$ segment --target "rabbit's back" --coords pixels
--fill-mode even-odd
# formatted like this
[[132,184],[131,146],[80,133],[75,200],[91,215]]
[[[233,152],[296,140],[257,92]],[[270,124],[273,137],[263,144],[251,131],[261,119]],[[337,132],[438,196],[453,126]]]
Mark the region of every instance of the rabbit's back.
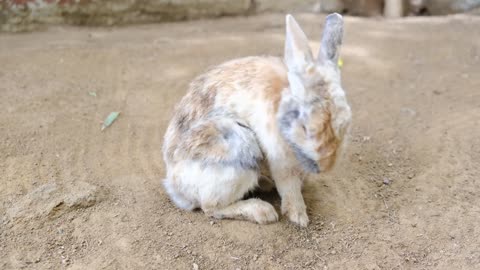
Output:
[[[170,163],[175,161],[174,153],[184,140],[193,140],[191,130],[207,121],[225,118],[237,121],[250,130],[255,130],[254,124],[255,116],[270,117],[270,123],[275,123],[275,116],[281,97],[281,92],[288,85],[285,67],[281,59],[273,57],[248,57],[230,61],[215,67],[193,80],[187,92],[175,109],[174,116],[171,121],[165,136],[164,153],[165,160]],[[219,132],[218,128],[211,132]]]

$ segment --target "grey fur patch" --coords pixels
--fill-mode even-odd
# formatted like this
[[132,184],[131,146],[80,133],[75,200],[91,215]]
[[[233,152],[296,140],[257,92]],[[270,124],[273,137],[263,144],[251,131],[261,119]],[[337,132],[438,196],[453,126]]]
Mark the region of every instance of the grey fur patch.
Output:
[[279,119],[279,123],[280,131],[284,138],[287,142],[292,148],[298,161],[307,172],[314,173],[319,173],[320,169],[317,163],[312,159],[307,156],[296,143],[294,143],[292,138],[290,138],[289,131],[294,121],[298,121],[300,117],[300,113],[298,109],[297,110],[297,106],[294,102],[290,102],[283,105],[286,106],[283,108],[286,113],[282,114]]
[[298,109],[298,104],[292,101],[289,101],[283,104],[281,109],[284,113],[281,116],[279,120],[280,128],[283,134],[283,132],[284,132],[291,127],[292,123],[300,117],[300,113]]
[[294,148],[294,152],[299,162],[307,172],[314,173],[320,173],[321,171],[318,165],[314,160],[310,158],[299,148],[296,145],[292,144],[290,145]]
[[319,57],[319,61],[322,62],[327,60],[336,62],[338,58],[339,50],[340,45],[341,47],[343,36],[343,20],[340,15],[335,13],[327,16],[325,24],[324,31],[321,42],[321,47]]
[[188,115],[186,114],[181,114],[176,122],[177,127],[179,131],[184,132],[188,129],[187,121],[188,117]]
[[259,171],[259,164],[263,158],[263,155],[257,142],[254,132],[247,126],[237,121],[236,120],[233,125],[227,125],[217,124],[217,127],[220,132],[219,140],[224,141],[222,142],[218,141],[214,143],[223,143],[229,152],[226,156],[213,158],[208,156],[202,158],[203,165],[206,166],[217,164],[225,166],[233,167],[245,170],[250,170]]
[[282,116],[280,122],[280,126],[284,128],[289,128],[294,120],[298,119],[298,118],[300,114],[298,110],[296,109],[289,111]]

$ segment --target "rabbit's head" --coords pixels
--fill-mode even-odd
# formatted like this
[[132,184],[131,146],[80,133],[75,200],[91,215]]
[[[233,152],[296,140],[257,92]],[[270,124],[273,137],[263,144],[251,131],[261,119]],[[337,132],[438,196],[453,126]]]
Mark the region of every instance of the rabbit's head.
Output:
[[343,18],[337,13],[327,16],[319,53],[317,59],[313,57],[305,34],[292,16],[287,14],[286,21],[286,38],[284,59],[288,72],[289,88],[284,91],[277,116],[281,133],[292,148],[297,158],[306,171],[316,173],[329,170],[334,164],[340,147],[350,122],[351,112],[341,85],[340,76],[340,71],[337,64],[343,33]]

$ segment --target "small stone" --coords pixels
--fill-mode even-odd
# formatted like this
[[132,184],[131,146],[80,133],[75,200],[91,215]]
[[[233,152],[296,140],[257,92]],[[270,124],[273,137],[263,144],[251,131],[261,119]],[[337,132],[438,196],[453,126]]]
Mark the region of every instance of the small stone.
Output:
[[388,163],[388,167],[392,167],[394,165],[392,163]]
[[389,178],[384,178],[383,180],[383,184],[388,185],[390,185],[391,181]]
[[416,116],[417,112],[413,109],[412,108],[404,107],[405,108],[401,108],[401,113],[402,113],[409,116]]
[[258,255],[256,254],[254,254],[253,259],[255,262],[258,258]]
[[213,225],[216,223],[214,221],[210,221],[210,225],[214,226]]
[[193,270],[198,270],[199,268],[198,264],[194,263],[193,264]]
[[412,173],[408,174],[407,178],[408,176],[408,179],[410,179],[414,178],[415,175]]
[[331,252],[332,255],[335,255],[336,253],[335,249],[334,251],[333,249]]

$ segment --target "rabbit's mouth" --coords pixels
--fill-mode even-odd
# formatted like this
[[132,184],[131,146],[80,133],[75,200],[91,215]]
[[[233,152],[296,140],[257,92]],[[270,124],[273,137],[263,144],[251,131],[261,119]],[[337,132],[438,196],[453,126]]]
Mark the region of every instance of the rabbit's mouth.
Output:
[[317,174],[321,172],[320,168],[318,164],[315,160],[311,158],[303,151],[297,146],[296,145],[292,145],[294,150],[295,155],[297,159],[306,172],[311,173],[313,173]]

